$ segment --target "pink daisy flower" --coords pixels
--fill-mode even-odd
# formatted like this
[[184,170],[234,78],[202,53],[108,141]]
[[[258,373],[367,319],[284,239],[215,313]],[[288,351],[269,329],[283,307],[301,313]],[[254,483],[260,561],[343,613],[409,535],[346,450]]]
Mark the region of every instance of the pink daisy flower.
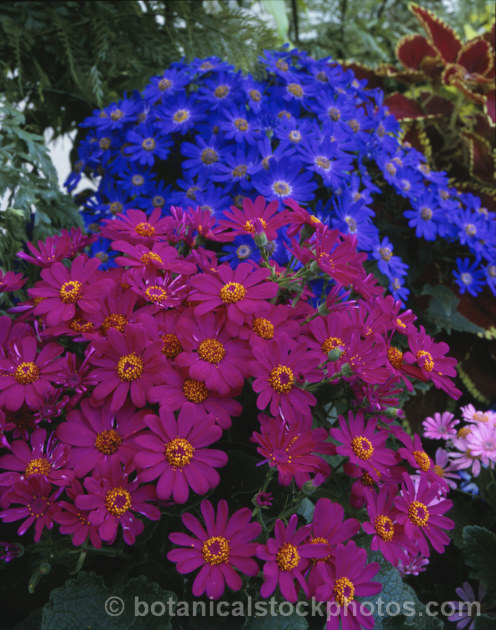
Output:
[[60,510],[57,500],[63,488],[58,488],[52,492],[52,485],[44,477],[31,477],[25,482],[18,482],[11,490],[10,495],[11,503],[20,507],[10,507],[0,513],[0,518],[7,523],[25,519],[18,528],[17,533],[21,537],[34,523],[34,541],[39,542],[44,529],[52,529],[54,524],[54,517]]
[[455,427],[460,421],[454,418],[454,414],[447,412],[440,413],[436,412],[433,417],[428,417],[423,421],[424,433],[424,437],[431,439],[440,439],[447,440],[457,435]]
[[8,410],[15,411],[19,409],[25,401],[29,408],[35,410],[41,407],[45,395],[51,387],[50,383],[56,380],[62,367],[62,360],[58,358],[63,351],[63,347],[56,343],[47,343],[38,354],[37,350],[38,346],[36,338],[32,334],[15,341],[8,359],[0,359],[0,371],[3,375],[0,381],[0,406],[4,406]]
[[309,392],[299,387],[306,382],[314,383],[322,380],[322,373],[318,368],[320,356],[318,352],[308,350],[306,341],[298,342],[289,338],[285,333],[267,343],[259,341],[254,342],[252,348],[256,361],[250,363],[251,374],[254,378],[252,387],[254,391],[258,393],[257,404],[258,409],[263,410],[270,404],[270,413],[274,416],[281,414],[287,422],[293,423],[301,416],[307,417],[311,414],[310,409],[316,402],[315,397]]
[[243,583],[237,571],[249,576],[255,576],[259,570],[257,562],[253,558],[257,543],[251,543],[261,532],[261,526],[255,522],[251,522],[251,509],[243,508],[237,511],[229,518],[228,505],[225,500],[219,501],[216,514],[209,500],[204,500],[201,504],[201,510],[205,524],[205,528],[197,518],[186,512],[182,517],[184,525],[193,535],[176,532],[169,534],[170,541],[183,547],[168,552],[167,558],[176,564],[177,571],[183,575],[201,568],[193,583],[192,592],[195,597],[199,597],[205,592],[208,598],[219,599],[225,590],[225,584],[233,590],[239,590]]
[[349,462],[357,466],[366,472],[375,480],[379,479],[378,474],[387,475],[390,468],[397,463],[397,457],[393,450],[384,447],[389,433],[384,430],[376,432],[377,422],[375,418],[369,419],[366,424],[363,412],[359,410],[355,413],[348,411],[348,423],[343,416],[338,416],[339,428],[330,428],[330,434],[338,443],[336,450],[338,454],[349,457]]
[[270,308],[267,300],[276,296],[278,292],[278,285],[274,282],[266,281],[271,272],[267,269],[254,269],[250,263],[240,263],[234,271],[228,264],[219,265],[216,273],[204,273],[191,277],[191,283],[193,290],[188,300],[201,302],[195,309],[195,315],[201,315],[220,307],[225,307],[227,311],[227,319],[226,326],[229,333],[236,334],[239,328],[245,321],[249,321],[254,314],[262,314]]
[[482,411],[476,410],[472,403],[461,408],[462,414],[463,419],[467,422],[482,423],[488,423],[496,424],[496,413],[490,410]]
[[204,494],[218,485],[220,477],[215,468],[224,466],[228,460],[227,454],[220,450],[204,448],[219,440],[222,435],[222,430],[204,410],[196,408],[193,403],[187,402],[181,409],[176,420],[172,411],[163,406],[160,410],[160,416],[146,415],[143,420],[149,430],[134,439],[140,448],[135,457],[135,463],[140,471],[140,479],[146,482],[158,479],[156,486],[158,499],[165,501],[172,497],[175,503],[184,503],[188,500],[190,487],[196,494]]
[[492,470],[496,462],[496,426],[488,422],[485,424],[479,421],[471,430],[467,437],[467,445],[473,457],[479,457],[484,465],[489,466]]
[[231,231],[223,238],[227,241],[227,235],[231,241],[237,236],[249,234],[253,236],[256,233],[264,233],[268,241],[276,240],[278,235],[277,230],[287,223],[288,215],[287,210],[279,211],[279,201],[272,201],[266,205],[266,199],[262,196],[258,196],[254,202],[248,198],[244,198],[242,204],[242,211],[235,206],[231,206],[231,211],[225,211],[224,214],[228,220],[219,220],[219,225]]
[[429,559],[425,557],[418,553],[414,558],[411,558],[404,562],[400,560],[397,568],[403,578],[404,576],[411,575],[418,576],[421,572],[425,571],[429,563]]
[[161,354],[159,343],[151,343],[142,326],[128,325],[124,334],[113,328],[108,330],[107,340],[94,340],[93,345],[96,350],[95,354],[91,359],[91,363],[98,367],[90,373],[100,382],[93,391],[93,397],[100,402],[112,394],[110,410],[115,412],[123,405],[129,394],[134,405],[139,408],[144,407],[149,397],[149,393],[152,386],[164,380],[162,372],[166,365],[165,357]]
[[121,237],[126,239],[132,244],[140,244],[148,245],[163,240],[167,240],[166,236],[169,223],[166,218],[162,218],[162,213],[161,208],[156,207],[148,217],[143,211],[135,209],[130,209],[123,213],[119,213],[114,219],[106,219],[102,222],[103,226],[101,232],[101,236],[112,240],[116,240]]
[[66,466],[70,457],[70,447],[58,441],[54,433],[49,434],[48,439],[46,429],[38,428],[31,435],[31,447],[23,440],[16,440],[10,445],[11,453],[0,457],[0,467],[8,472],[0,473],[0,486],[9,486],[28,479],[34,476],[39,476],[58,486],[65,486],[69,484],[74,476],[74,472]]
[[129,481],[128,474],[122,470],[120,463],[115,460],[109,464],[102,465],[98,472],[98,477],[85,477],[84,486],[88,494],[77,496],[75,502],[77,508],[88,511],[88,522],[97,527],[99,537],[104,541],[110,544],[114,543],[120,525],[123,531],[123,540],[129,545],[134,544],[137,535],[141,534],[144,529],[144,523],[133,514],[139,513],[151,520],[160,520],[160,510],[147,502],[156,500],[155,489],[151,486],[140,486],[139,480]]
[[456,489],[460,480],[460,478],[457,465],[452,460],[452,453],[438,447],[435,454],[434,467],[436,474],[445,480],[448,486],[452,489]]
[[470,469],[473,477],[477,477],[480,473],[481,469],[481,459],[479,455],[474,455],[469,447],[467,437],[469,434],[469,430],[465,435],[460,436],[460,432],[464,429],[468,429],[470,427],[462,427],[458,433],[459,437],[454,440],[453,444],[457,451],[451,453],[451,456],[453,463],[457,470]]
[[[197,408],[201,408],[214,417],[216,423],[223,429],[228,429],[231,425],[231,417],[241,415],[242,407],[240,403],[232,398],[226,397],[208,389],[204,382],[190,377],[187,372],[167,369],[162,375],[167,384],[154,387],[150,391],[149,402],[158,402],[161,408],[166,406],[172,411],[180,410],[187,401],[197,404]],[[234,396],[240,392],[233,392]]]
[[15,291],[21,288],[26,283],[27,279],[22,277],[22,274],[17,274],[11,271],[3,272],[0,268],[0,293],[5,292],[10,292]]
[[326,630],[337,630],[341,627],[347,630],[371,630],[374,626],[375,621],[372,615],[363,615],[360,604],[355,598],[359,597],[370,597],[380,592],[382,588],[381,584],[372,580],[381,567],[378,563],[367,563],[367,553],[365,549],[358,548],[353,541],[349,541],[346,545],[338,544],[335,553],[335,560],[333,564],[321,563],[317,565],[321,580],[321,585],[316,588],[316,598],[320,601],[327,601],[329,606],[333,604],[338,605],[339,615],[329,614],[327,619]]
[[87,398],[80,403],[80,409],[73,410],[67,415],[67,419],[57,427],[56,434],[59,440],[64,443],[72,446],[70,462],[76,476],[80,478],[84,477],[102,462],[110,462],[115,459],[125,465],[131,463],[137,450],[134,441],[136,434],[144,428],[143,423],[144,410],[137,412],[134,406],[128,403],[116,412],[112,412],[109,401],[100,407],[93,406]]
[[52,266],[41,271],[42,281],[38,281],[32,289],[28,289],[28,293],[31,297],[43,299],[34,307],[33,315],[43,315],[48,325],[53,326],[71,319],[76,315],[76,307],[88,314],[99,310],[101,298],[109,291],[113,282],[103,275],[95,274],[101,262],[98,258],[89,259],[82,255],[74,259],[69,270],[60,262],[55,262]]
[[322,474],[326,479],[331,471],[327,462],[314,453],[321,453],[329,455],[335,454],[335,446],[326,441],[328,434],[327,430],[323,428],[311,429],[306,430],[297,424],[289,426],[280,418],[272,418],[260,413],[259,418],[261,429],[261,433],[254,432],[249,440],[258,444],[257,451],[265,459],[257,465],[268,463],[271,468],[278,468],[278,480],[281,485],[288,486],[293,478],[300,489],[306,481],[310,481],[310,475]]
[[218,392],[226,396],[232,391],[242,387],[247,371],[247,364],[252,358],[252,354],[246,342],[240,340],[228,333],[224,325],[224,318],[212,313],[207,313],[196,318],[184,317],[180,319],[177,326],[177,332],[183,341],[184,351],[176,360],[177,365],[188,368],[191,377],[204,382],[207,388]]
[[91,524],[88,519],[89,511],[82,510],[76,507],[75,502],[77,497],[84,494],[83,488],[80,482],[74,478],[70,487],[66,489],[66,493],[72,502],[61,500],[58,503],[60,511],[54,514],[54,520],[60,525],[59,529],[62,534],[72,535],[72,541],[74,546],[80,546],[89,539],[92,545],[97,548],[101,548],[102,543],[97,527]]
[[461,393],[454,385],[451,378],[456,376],[456,359],[444,356],[449,351],[449,347],[445,342],[436,343],[426,334],[425,329],[421,326],[418,332],[413,326],[408,337],[410,351],[404,354],[404,360],[411,364],[416,363],[421,370],[424,380],[431,380],[437,388],[443,389],[450,396],[455,399],[460,397]]
[[[304,593],[309,596],[308,586],[304,578],[304,574],[310,563],[311,559],[326,557],[329,552],[327,544],[306,542],[311,530],[311,526],[307,525],[297,530],[298,515],[294,514],[290,517],[287,527],[285,527],[282,520],[277,519],[274,529],[275,538],[269,538],[266,544],[257,546],[257,557],[265,561],[263,572],[264,581],[260,591],[263,598],[270,597],[278,585],[282,595],[286,600],[293,602],[297,601],[299,586],[303,589]],[[295,587],[295,579],[298,585]]]
[[423,473],[416,490],[412,478],[405,472],[403,478],[404,485],[400,496],[396,496],[395,505],[398,511],[398,522],[403,525],[406,536],[415,541],[421,554],[427,558],[430,554],[428,540],[438,553],[444,553],[444,547],[450,543],[449,536],[442,530],[455,528],[454,522],[442,515],[452,507],[452,501],[445,499],[438,500],[439,487],[435,484],[430,484]]
[[380,551],[388,562],[397,567],[400,561],[407,561],[407,552],[415,553],[416,549],[404,532],[403,526],[397,522],[397,512],[393,505],[395,493],[383,485],[378,494],[372,493],[367,495],[367,508],[369,521],[361,524],[366,533],[372,535],[371,547],[372,551]]

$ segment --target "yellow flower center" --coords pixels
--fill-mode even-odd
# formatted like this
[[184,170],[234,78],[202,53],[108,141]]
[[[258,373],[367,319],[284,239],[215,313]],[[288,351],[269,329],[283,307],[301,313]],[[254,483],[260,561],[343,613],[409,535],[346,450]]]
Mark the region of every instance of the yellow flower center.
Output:
[[417,361],[422,368],[428,372],[431,372],[434,368],[434,362],[429,352],[423,350],[416,353],[416,357]]
[[154,235],[155,231],[155,227],[149,223],[147,222],[139,222],[135,227],[135,232],[139,235],[145,237],[150,237]]
[[315,163],[321,168],[326,171],[330,169],[331,165],[331,161],[327,158],[323,156],[319,156],[315,159]]
[[391,540],[394,536],[394,525],[392,521],[388,516],[381,514],[376,517],[374,524],[376,532],[382,540],[387,542]]
[[136,186],[142,186],[144,183],[144,178],[142,175],[136,174],[137,175],[133,175],[131,179],[133,185]]
[[161,351],[167,358],[171,359],[175,359],[183,350],[182,344],[177,336],[173,333],[167,333],[160,336],[163,342],[162,346]]
[[246,175],[247,171],[247,166],[242,164],[234,168],[232,173],[234,177],[243,177]]
[[425,206],[421,208],[420,215],[423,220],[428,221],[432,219],[432,215],[433,215],[432,211],[429,207]]
[[178,123],[182,123],[188,119],[190,115],[188,111],[183,109],[181,109],[176,111],[173,117],[174,121]]
[[215,150],[210,148],[207,148],[202,151],[201,156],[201,162],[207,165],[210,165],[218,161],[218,154]]
[[126,318],[122,314],[116,313],[112,313],[106,317],[102,323],[101,328],[102,332],[106,335],[109,329],[112,328],[120,332],[124,332],[125,329],[128,322]]
[[220,98],[225,98],[228,94],[230,90],[228,85],[220,85],[215,88],[214,93],[215,97]]
[[140,262],[144,265],[152,264],[153,263],[162,264],[163,261],[159,255],[153,252],[147,252],[142,255],[140,259]]
[[416,462],[420,469],[424,472],[430,470],[431,464],[429,457],[425,451],[412,451]]
[[463,438],[467,436],[471,431],[471,427],[467,426],[464,426],[459,429],[457,433],[457,437]]
[[89,332],[94,329],[94,325],[92,322],[88,321],[81,317],[73,317],[68,323],[69,328],[75,332],[79,333],[82,332]]
[[121,212],[123,208],[123,205],[119,202],[112,202],[110,205],[110,212],[115,215]]
[[272,339],[274,336],[274,332],[275,328],[271,321],[267,319],[261,317],[253,318],[252,325],[252,330],[260,337],[264,339]]
[[149,301],[155,304],[162,304],[167,298],[167,292],[161,287],[157,285],[152,285],[146,289],[145,294]]
[[304,94],[302,87],[299,84],[295,83],[291,83],[287,85],[287,90],[296,97],[298,98],[302,98]]
[[[245,231],[251,234],[255,233],[254,221],[252,220],[248,220],[243,226]],[[267,226],[267,224],[265,220],[261,218],[257,218],[264,230],[265,230]]]
[[164,91],[168,90],[172,86],[172,82],[168,79],[166,78],[162,78],[158,83],[158,87],[160,91]]
[[[329,544],[328,540],[322,537],[316,537],[311,540],[311,544]],[[331,559],[331,554],[329,554],[329,555],[323,558],[316,558],[312,559],[312,564],[314,565],[319,563],[320,562],[325,562]]]
[[100,148],[104,151],[111,147],[111,139],[107,137],[104,137],[100,139],[99,144]]
[[337,108],[333,107],[330,107],[328,110],[328,114],[332,121],[338,121],[340,118],[340,112]]
[[444,477],[444,469],[440,466],[436,464],[435,466],[434,464],[434,470],[437,475],[441,477]]
[[246,291],[245,287],[241,284],[236,282],[229,282],[222,287],[220,291],[220,297],[223,302],[228,304],[235,303],[243,299],[246,295]]
[[359,122],[355,119],[351,119],[353,120],[348,121],[348,124],[355,133],[359,131],[360,130],[360,126]]
[[194,455],[195,449],[190,443],[189,441],[183,438],[176,438],[165,445],[165,455],[168,462],[173,468],[181,468],[189,464]]
[[344,346],[344,341],[340,338],[334,337],[330,337],[325,339],[321,346],[322,351],[326,354],[340,346]]
[[159,195],[157,195],[152,198],[152,203],[154,207],[161,207],[164,205],[165,201],[163,197]]
[[333,589],[333,593],[338,604],[342,607],[347,606],[354,598],[354,594],[355,590],[354,585],[347,577],[341,577],[336,580]]
[[211,565],[217,565],[229,562],[230,548],[228,540],[221,536],[209,537],[203,544],[202,549],[202,555],[205,562]]
[[473,415],[473,419],[477,422],[487,423],[489,420],[489,415],[480,411],[476,411]]
[[217,365],[225,356],[226,352],[224,347],[222,343],[215,339],[207,338],[201,342],[198,348],[198,354],[202,360],[209,362],[209,363]]
[[301,133],[297,130],[292,130],[291,132],[290,130],[289,137],[290,141],[297,143],[301,141],[302,137]]
[[121,119],[124,115],[124,114],[120,109],[116,109],[112,112],[111,112],[110,116],[113,121],[117,121]]
[[81,296],[82,283],[78,281],[69,281],[62,284],[59,293],[63,303],[68,304],[75,303]]
[[279,549],[276,556],[276,561],[278,566],[281,571],[290,571],[298,566],[301,557],[296,546],[290,543],[284,543]]
[[154,138],[150,137],[146,138],[142,141],[142,148],[146,151],[153,151],[156,147],[156,142]]
[[257,90],[253,89],[249,91],[249,95],[252,100],[256,102],[260,102],[261,98],[261,93]]
[[281,59],[279,59],[276,63],[276,67],[280,70],[284,72],[288,71],[289,67],[288,63],[285,61]]
[[408,512],[408,516],[410,521],[417,526],[422,527],[426,525],[429,519],[429,512],[425,504],[418,501],[414,501],[409,505]]
[[393,346],[389,347],[387,356],[390,363],[395,369],[400,369],[402,365],[403,353],[397,348]]
[[473,224],[466,224],[464,229],[465,229],[466,234],[470,236],[474,236],[476,233],[476,226]]
[[18,383],[23,384],[30,384],[35,382],[39,377],[40,371],[38,367],[35,363],[31,362],[22,362],[15,370],[14,377]]
[[386,262],[390,260],[392,256],[392,252],[390,248],[385,247],[381,247],[379,250],[380,255],[382,259]]
[[188,378],[184,382],[182,389],[186,399],[192,402],[196,403],[200,403],[207,399],[209,392],[207,388],[203,382],[194,379]]
[[119,433],[113,429],[105,430],[97,434],[95,441],[95,446],[97,450],[106,455],[113,455],[118,451],[119,447],[122,443],[122,439]]
[[48,475],[51,469],[51,465],[47,459],[43,458],[39,458],[35,459],[32,459],[28,464],[25,470],[25,476],[30,476],[35,474]]
[[106,493],[105,504],[107,511],[116,516],[121,516],[131,508],[132,502],[130,493],[125,489],[121,487],[117,487],[110,490]]
[[370,440],[363,436],[357,436],[352,439],[351,444],[351,448],[355,455],[364,461],[368,461],[372,456],[374,452],[374,448]]
[[143,372],[144,365],[142,359],[134,352],[130,354],[122,356],[119,360],[117,366],[117,372],[121,381],[133,381],[140,378]]
[[294,381],[294,375],[292,371],[288,366],[282,365],[278,365],[272,369],[268,381],[272,388],[279,393],[288,393],[292,388]]
[[399,328],[404,329],[406,329],[406,324],[405,324],[400,320],[402,319],[397,318],[396,320],[396,324]]
[[247,131],[249,126],[247,120],[242,118],[237,118],[234,120],[234,124],[237,129],[241,131]]

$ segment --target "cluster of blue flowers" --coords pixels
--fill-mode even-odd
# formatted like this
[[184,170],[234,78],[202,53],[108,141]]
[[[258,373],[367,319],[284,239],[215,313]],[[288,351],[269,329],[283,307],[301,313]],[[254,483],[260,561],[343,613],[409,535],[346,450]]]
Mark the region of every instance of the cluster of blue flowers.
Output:
[[[233,202],[239,205],[242,197],[262,195],[269,200],[293,198],[330,226],[357,236],[357,247],[378,263],[378,268],[388,279],[390,292],[398,299],[406,300],[408,292],[404,282],[409,268],[393,251],[393,233],[381,234],[379,228],[384,198],[395,197],[406,210],[396,218],[395,236],[406,241],[407,222],[417,237],[430,241],[441,238],[461,245],[472,258],[460,258],[455,278],[461,289],[476,295],[486,283],[496,293],[496,236],[494,232],[495,215],[480,207],[480,200],[470,194],[460,194],[449,186],[447,174],[430,171],[422,155],[399,141],[399,124],[383,105],[383,92],[369,89],[351,73],[328,59],[316,60],[297,50],[265,53],[263,82],[234,71],[232,66],[215,58],[175,63],[161,75],[153,78],[141,94],[137,92],[95,113],[82,124],[90,130],[79,148],[78,172],[71,175],[66,184],[70,191],[76,186],[83,170],[99,178],[97,192],[84,200],[84,214],[87,225],[132,207],[148,211],[155,207],[196,206],[209,210],[220,219]],[[251,238],[241,236],[225,247],[225,259],[234,264],[260,255]],[[284,265],[285,247],[273,242],[273,258]],[[105,242],[99,241],[93,254],[100,248],[108,253]]]

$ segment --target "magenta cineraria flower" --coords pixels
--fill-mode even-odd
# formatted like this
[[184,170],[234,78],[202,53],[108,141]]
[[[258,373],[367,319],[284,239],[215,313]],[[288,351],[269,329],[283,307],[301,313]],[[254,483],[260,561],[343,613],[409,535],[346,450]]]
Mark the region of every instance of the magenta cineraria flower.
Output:
[[169,409],[161,406],[160,415],[145,415],[144,422],[149,429],[135,439],[139,449],[135,457],[135,463],[141,470],[140,477],[144,482],[158,479],[156,487],[158,498],[165,501],[172,497],[175,503],[184,503],[188,500],[190,487],[198,494],[205,494],[208,490],[216,487],[221,479],[215,468],[224,466],[227,462],[227,454],[221,450],[203,448],[219,440],[223,431],[203,409],[197,409],[193,403],[187,401],[181,409],[177,420]]
[[397,464],[397,457],[394,452],[384,446],[388,436],[388,431],[382,430],[376,433],[377,421],[374,417],[365,422],[363,411],[359,410],[355,413],[348,411],[348,423],[343,416],[339,416],[339,428],[331,428],[330,435],[339,443],[336,450],[338,454],[349,457],[349,461],[368,473],[374,480],[378,480],[378,474],[386,474],[391,466]]
[[19,481],[24,481],[34,477],[41,477],[58,486],[65,486],[69,484],[74,476],[74,472],[70,468],[66,468],[70,457],[70,446],[59,442],[52,432],[47,439],[47,430],[38,427],[31,435],[31,447],[23,440],[16,440],[10,445],[11,453],[4,455],[0,458],[0,467],[7,472],[0,473],[0,486],[10,486]]
[[167,240],[166,237],[168,226],[168,217],[162,218],[162,213],[161,208],[156,207],[148,217],[143,211],[136,209],[129,209],[124,213],[120,213],[113,219],[107,219],[103,220],[103,226],[101,230],[101,237],[115,240],[121,237],[125,238],[132,244],[140,243],[147,245],[163,240]]
[[24,551],[24,547],[18,543],[14,543],[1,541],[0,544],[0,560],[7,563],[18,557],[22,556]]
[[158,243],[154,244],[151,250],[143,244],[132,245],[125,241],[114,241],[111,245],[112,249],[123,252],[127,256],[118,256],[115,260],[117,264],[125,267],[129,266],[146,268],[151,269],[159,269],[182,274],[191,274],[196,272],[197,268],[195,264],[187,261],[180,257],[176,248],[171,246],[166,243]]
[[[329,553],[328,544],[305,542],[309,535],[312,526],[307,525],[297,530],[298,515],[294,514],[290,517],[287,528],[279,518],[275,523],[274,532],[275,537],[268,540],[266,544],[257,546],[257,557],[265,561],[263,569],[264,582],[261,588],[261,596],[266,599],[272,594],[278,585],[283,597],[290,602],[295,602],[298,596],[297,592],[300,586],[306,595],[309,595],[308,586],[304,578],[304,574],[310,563],[311,559],[326,557]],[[294,586],[296,579],[298,586]]]
[[0,371],[2,375],[0,379],[0,405],[11,411],[17,411],[24,402],[33,410],[39,409],[43,403],[44,397],[50,388],[50,383],[56,380],[62,366],[62,360],[57,358],[65,349],[57,343],[47,343],[38,354],[37,349],[38,345],[35,336],[29,335],[15,341],[8,359],[0,359]]
[[0,293],[4,292],[8,292],[15,291],[21,288],[26,283],[27,279],[23,278],[21,273],[17,274],[11,271],[3,272],[0,268]]
[[273,500],[272,494],[269,492],[264,491],[260,491],[255,497],[255,503],[259,506],[264,507],[268,507],[272,506]]
[[251,543],[261,532],[261,526],[255,522],[251,522],[251,509],[243,508],[237,511],[229,518],[228,505],[224,499],[219,502],[216,515],[210,501],[204,500],[201,504],[201,510],[205,524],[205,528],[197,518],[188,513],[183,514],[182,519],[185,526],[194,536],[177,532],[169,534],[170,541],[183,547],[169,552],[166,557],[176,564],[177,571],[183,575],[201,568],[193,583],[193,596],[198,597],[206,592],[207,597],[217,599],[223,594],[226,584],[233,590],[239,590],[243,583],[237,571],[249,576],[255,576],[258,572],[258,564],[253,558],[257,543]]
[[122,525],[124,541],[128,544],[134,544],[136,536],[142,533],[144,529],[144,523],[134,515],[135,511],[151,520],[160,520],[160,511],[155,505],[151,505],[147,502],[156,500],[155,489],[151,486],[140,486],[139,480],[129,481],[128,474],[122,470],[120,463],[115,460],[109,464],[105,464],[98,468],[98,476],[86,477],[84,481],[84,486],[88,494],[77,496],[75,501],[76,507],[89,512],[87,519],[90,524],[97,527],[100,538],[111,545],[115,541],[119,526]]
[[395,506],[398,511],[398,522],[403,525],[406,536],[417,543],[420,552],[427,557],[431,554],[427,540],[431,542],[434,549],[439,553],[443,553],[445,546],[451,541],[443,529],[454,529],[454,522],[442,515],[452,507],[452,501],[445,499],[438,500],[439,488],[436,484],[430,484],[424,474],[421,474],[417,490],[410,476],[404,472],[403,477],[404,484],[401,495],[396,497]]
[[421,572],[425,571],[429,563],[429,559],[419,554],[413,558],[410,558],[404,562],[400,560],[397,568],[403,578],[404,576],[411,575],[418,576]]
[[191,283],[193,290],[188,299],[201,302],[195,309],[195,315],[201,315],[220,307],[225,307],[227,311],[226,327],[229,332],[235,334],[245,321],[249,321],[253,315],[265,312],[270,306],[267,300],[276,296],[278,291],[277,283],[266,280],[270,273],[269,269],[255,269],[250,263],[240,263],[234,271],[226,264],[220,265],[215,273],[204,273],[196,275],[191,278]]
[[259,419],[261,427],[261,433],[253,432],[251,440],[258,444],[257,451],[265,459],[259,464],[268,463],[271,468],[276,467],[279,473],[278,480],[281,485],[288,486],[293,478],[300,489],[309,480],[311,475],[322,474],[326,479],[330,472],[329,464],[315,453],[335,454],[335,447],[327,441],[328,433],[324,428],[304,429],[298,424],[288,426],[281,417],[273,418],[260,414]]
[[98,311],[100,306],[100,300],[109,290],[113,283],[110,279],[95,273],[101,262],[98,258],[89,259],[82,255],[74,259],[69,270],[60,262],[55,262],[52,266],[41,271],[42,280],[37,282],[33,288],[28,290],[28,294],[32,297],[41,299],[34,309],[33,314],[44,316],[48,325],[53,326],[74,318],[76,311],[76,306],[86,313]]
[[70,411],[67,416],[67,420],[57,427],[56,434],[60,441],[72,446],[70,462],[76,476],[82,478],[94,469],[101,462],[106,462],[115,459],[125,465],[132,462],[136,449],[134,442],[134,436],[143,428],[143,420],[144,410],[137,412],[134,406],[130,403],[126,404],[116,412],[111,411],[109,401],[101,407],[94,407],[87,398],[81,402],[80,409]]
[[316,404],[316,398],[309,392],[299,387],[306,381],[311,382],[317,382],[322,379],[322,373],[318,368],[320,356],[317,352],[308,351],[306,342],[298,342],[289,338],[285,333],[267,343],[255,340],[251,348],[256,360],[250,364],[250,371],[254,378],[253,385],[253,390],[258,393],[257,404],[258,409],[263,410],[270,404],[270,413],[275,417],[279,412],[287,422],[294,422],[300,417],[308,417],[310,413],[310,407]]
[[71,249],[69,234],[65,230],[65,234],[50,236],[43,241],[39,240],[37,244],[38,250],[31,242],[27,242],[26,245],[32,255],[30,255],[22,251],[17,253],[17,257],[37,266],[45,268],[50,267],[53,263],[69,257],[69,253]]
[[113,328],[108,330],[107,339],[92,341],[96,351],[90,362],[97,367],[91,374],[100,382],[92,393],[95,399],[101,401],[112,395],[110,409],[115,412],[123,405],[129,394],[133,403],[136,407],[141,408],[145,406],[150,388],[158,383],[163,382],[162,370],[166,364],[166,360],[160,351],[160,344],[150,342],[145,330],[142,326],[128,325],[124,334]]
[[228,220],[219,220],[219,225],[226,228],[230,229],[229,235],[229,240],[233,240],[235,236],[249,234],[253,236],[256,233],[265,233],[267,240],[272,241],[277,239],[277,230],[282,226],[286,224],[288,217],[288,211],[279,211],[279,201],[272,201],[266,205],[266,199],[262,196],[258,196],[254,202],[248,198],[244,198],[242,204],[242,210],[231,205],[231,211],[223,211]]
[[73,545],[78,546],[83,544],[88,538],[93,546],[101,549],[102,541],[98,533],[98,528],[90,523],[88,519],[89,511],[82,510],[75,505],[76,498],[84,494],[83,488],[80,482],[75,478],[70,487],[66,489],[66,493],[72,502],[61,500],[58,503],[61,509],[54,516],[54,520],[60,525],[59,529],[62,534],[72,535],[72,539]]
[[[367,563],[367,553],[365,549],[358,548],[353,541],[349,541],[346,545],[338,544],[335,553],[335,560],[333,564],[321,563],[317,565],[321,580],[321,585],[316,588],[316,598],[320,601],[327,601],[329,606],[333,604],[332,614],[328,615],[326,630],[339,630],[340,627],[347,630],[369,630],[374,627],[375,620],[371,614],[364,614],[362,608],[356,600],[357,597],[370,597],[380,592],[382,588],[381,584],[372,580],[381,567],[378,563]],[[339,613],[334,615],[334,608],[337,604]]]
[[401,561],[406,562],[408,553],[415,553],[415,546],[404,533],[403,526],[397,522],[397,512],[393,505],[394,495],[389,488],[383,485],[378,494],[373,493],[367,494],[367,507],[369,522],[364,522],[362,526],[365,532],[373,536],[371,543],[372,550],[381,552],[386,560],[395,566]]
[[454,418],[454,414],[447,412],[440,413],[436,412],[433,417],[427,417],[423,422],[424,432],[424,436],[430,439],[440,439],[447,440],[457,435],[455,427],[460,421]]
[[196,318],[184,317],[179,320],[177,327],[177,333],[181,339],[184,350],[176,359],[177,365],[188,368],[191,377],[205,383],[206,387],[225,395],[243,386],[245,376],[247,372],[247,363],[252,358],[252,354],[246,342],[230,335],[224,327],[224,318],[215,313],[207,313]]
[[449,452],[441,448],[437,448],[435,455],[434,466],[436,474],[443,478],[451,489],[457,489],[457,484],[460,480],[460,476],[458,473],[458,467],[452,460],[452,453]]
[[21,507],[10,507],[0,513],[0,518],[7,523],[25,519],[16,532],[22,536],[34,523],[34,541],[39,542],[44,529],[53,529],[54,516],[60,511],[57,499],[63,488],[58,488],[52,492],[53,488],[45,478],[37,476],[29,478],[26,482],[21,481],[15,484],[9,494],[11,503]]

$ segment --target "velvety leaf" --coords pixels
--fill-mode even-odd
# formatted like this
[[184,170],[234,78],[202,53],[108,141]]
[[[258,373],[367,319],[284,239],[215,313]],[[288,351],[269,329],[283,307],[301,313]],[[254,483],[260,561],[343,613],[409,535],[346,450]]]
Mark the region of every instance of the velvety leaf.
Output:
[[466,43],[462,48],[457,59],[457,64],[462,65],[468,74],[475,74],[486,75],[494,66],[494,53],[491,49],[489,44],[481,37]]
[[480,581],[485,586],[488,593],[496,594],[496,534],[483,527],[472,525],[464,528],[463,533],[463,549],[466,564],[471,568],[470,576]]
[[[242,630],[305,630],[309,627],[305,616],[294,613],[288,616],[284,615],[271,615],[270,606],[269,601],[262,601],[253,603],[260,606],[259,616],[248,616]],[[286,603],[281,612],[287,611],[288,607]],[[325,615],[325,604],[322,607]],[[324,615],[322,625],[324,625],[325,616]],[[275,606],[277,611],[277,603]]]
[[427,58],[434,59],[438,59],[438,53],[431,45],[424,36],[416,34],[412,35],[407,35],[400,39],[396,47],[396,54],[400,62],[407,68],[419,71],[423,70],[427,62]]
[[409,7],[421,24],[426,32],[431,42],[446,63],[454,62],[462,46],[461,41],[451,27],[429,10],[413,3]]
[[484,106],[487,115],[493,127],[496,123],[496,91],[493,89],[486,94],[486,98]]
[[412,120],[427,117],[421,106],[417,101],[397,92],[386,98],[384,102],[387,106],[392,114],[399,120]]

